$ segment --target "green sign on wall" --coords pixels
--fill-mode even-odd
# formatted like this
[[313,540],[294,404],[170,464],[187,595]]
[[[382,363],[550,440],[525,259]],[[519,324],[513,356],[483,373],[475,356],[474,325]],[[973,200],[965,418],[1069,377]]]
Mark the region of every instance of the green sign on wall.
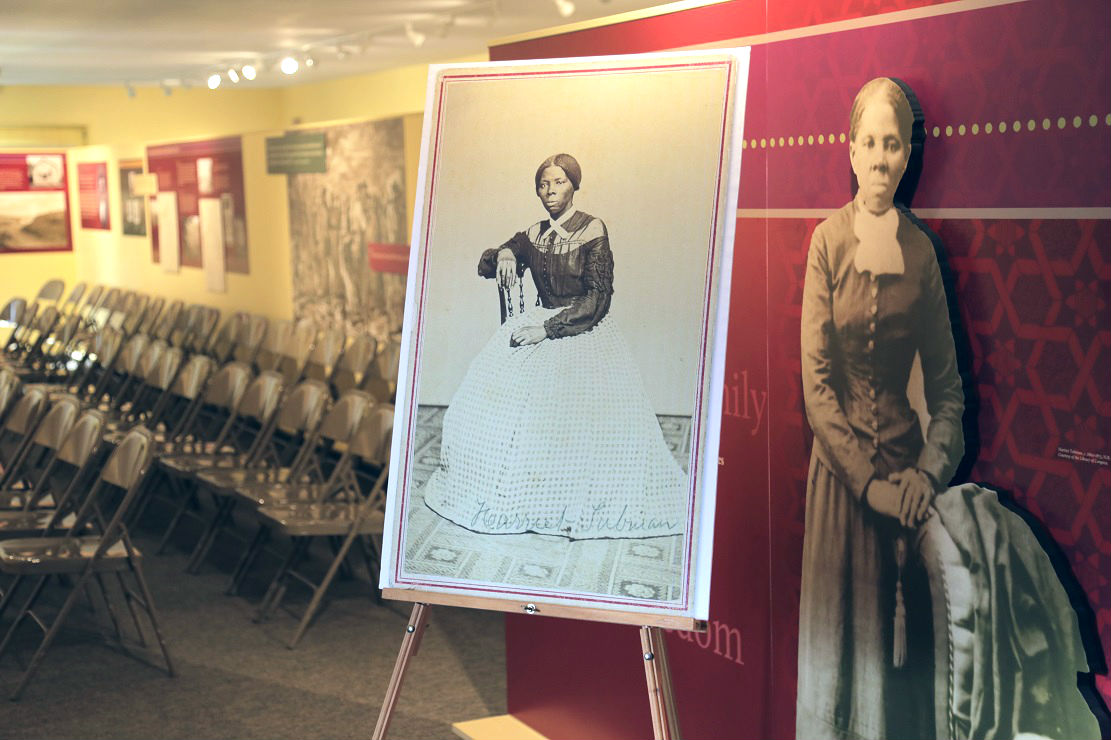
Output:
[[267,173],[274,174],[326,173],[326,151],[325,134],[321,132],[308,133],[290,132],[278,137],[267,137],[266,144]]

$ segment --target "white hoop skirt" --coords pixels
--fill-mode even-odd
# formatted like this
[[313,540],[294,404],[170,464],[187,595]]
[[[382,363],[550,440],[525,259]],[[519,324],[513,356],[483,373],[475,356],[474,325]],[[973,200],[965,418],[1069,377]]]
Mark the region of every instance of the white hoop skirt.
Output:
[[506,321],[472,362],[445,415],[440,464],[424,488],[425,505],[450,521],[476,532],[498,534],[533,532],[579,539],[648,537],[683,534],[688,517],[687,476],[668,449],[627,344],[608,317],[584,334],[511,348],[509,335],[520,326],[537,325],[561,310],[537,307]]

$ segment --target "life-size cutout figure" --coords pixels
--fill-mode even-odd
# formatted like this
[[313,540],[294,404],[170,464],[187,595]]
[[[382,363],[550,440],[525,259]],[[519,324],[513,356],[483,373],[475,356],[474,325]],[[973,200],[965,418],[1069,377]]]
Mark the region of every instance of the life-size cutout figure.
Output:
[[[910,158],[915,113],[903,88],[890,78],[877,78],[862,86],[850,110],[849,157],[859,188],[853,200],[815,228],[808,255],[801,316],[801,373],[806,414],[814,436],[807,484],[800,609],[796,735],[800,738],[1014,737],[1019,731],[1065,737],[1099,736],[1091,714],[1076,689],[1076,672],[1086,670],[1074,614],[1051,566],[1023,521],[1000,505],[993,491],[971,485],[947,489],[965,450],[962,426],[964,399],[941,272],[931,238],[893,200]],[[924,431],[906,391],[916,355],[920,358],[928,423]],[[971,588],[944,590],[944,579],[954,578]],[[1030,654],[1017,654],[1013,646],[1026,640]]]

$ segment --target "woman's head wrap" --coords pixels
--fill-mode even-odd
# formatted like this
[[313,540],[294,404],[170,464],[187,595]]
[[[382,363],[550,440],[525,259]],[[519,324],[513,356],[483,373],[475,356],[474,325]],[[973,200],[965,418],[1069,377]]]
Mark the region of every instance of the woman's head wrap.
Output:
[[550,156],[541,163],[536,172],[535,177],[535,186],[538,190],[543,171],[547,168],[553,166],[559,167],[564,171],[572,185],[574,190],[578,191],[581,180],[581,169],[576,159],[570,155],[565,153],[561,153]]

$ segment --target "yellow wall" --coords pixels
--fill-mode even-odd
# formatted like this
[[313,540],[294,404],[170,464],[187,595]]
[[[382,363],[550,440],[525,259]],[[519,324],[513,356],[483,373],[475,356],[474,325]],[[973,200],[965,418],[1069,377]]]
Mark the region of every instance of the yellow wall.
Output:
[[141,156],[146,143],[152,142],[215,137],[274,128],[281,125],[282,90],[278,88],[256,89],[177,89],[168,97],[158,87],[137,87],[135,98],[129,98],[123,86],[9,86],[0,87],[0,127],[37,127],[82,126],[86,127],[88,144],[114,147],[120,156]]
[[[225,312],[242,310],[285,319],[292,315],[292,285],[286,176],[265,174],[265,138],[293,127],[404,116],[408,214],[412,215],[428,67],[422,64],[361,76],[269,89],[233,88],[176,90],[168,97],[158,88],[139,88],[131,99],[123,87],[0,87],[0,128],[27,130],[85,127],[89,146],[67,149],[74,252],[4,256],[0,276],[0,302],[13,295],[31,296],[47,278],[62,277],[69,288],[77,281],[107,284],[218,307]],[[242,134],[250,274],[228,274],[226,293],[207,292],[202,269],[188,268],[169,274],[152,262],[149,237],[123,236],[118,160],[144,156],[147,144],[214,138]],[[108,231],[81,230],[77,202],[77,162],[108,162],[112,229]],[[456,61],[482,61],[484,56]]]
[[[203,293],[203,278],[174,280],[168,275],[151,281],[150,247],[148,237],[122,237],[118,182],[118,158],[142,157],[147,143],[222,136],[275,127],[280,119],[281,93],[278,89],[215,91],[193,89],[177,91],[166,97],[159,88],[137,88],[136,96],[130,99],[122,86],[0,86],[0,128],[43,129],[51,135],[60,127],[85,127],[87,140],[97,146],[67,149],[73,252],[2,255],[0,275],[0,302],[15,295],[30,298],[44,281],[57,276],[66,281],[67,290],[80,279],[92,284],[99,282],[219,305]],[[77,161],[108,161],[112,231],[81,230],[78,216],[76,165]]]
[[[373,120],[424,111],[428,71],[428,65],[414,65],[376,73],[289,87],[282,90],[281,126],[294,126],[316,122],[350,119]],[[456,62],[486,61],[487,55],[481,55],[452,60]]]

